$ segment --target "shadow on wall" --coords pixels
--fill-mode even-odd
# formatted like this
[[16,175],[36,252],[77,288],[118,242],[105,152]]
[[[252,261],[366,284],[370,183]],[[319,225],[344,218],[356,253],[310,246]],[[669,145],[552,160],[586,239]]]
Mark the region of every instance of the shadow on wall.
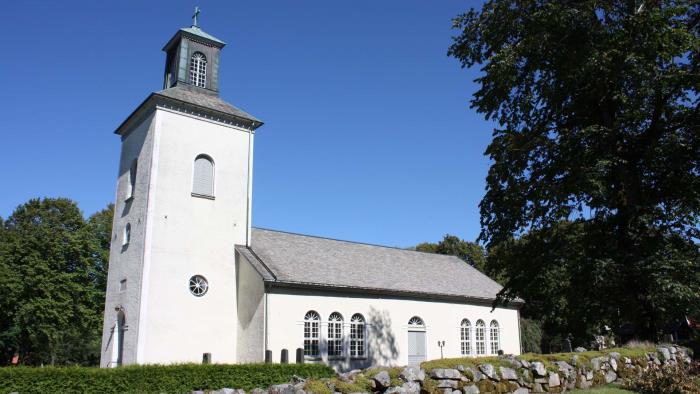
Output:
[[380,311],[373,307],[370,307],[368,319],[367,335],[368,353],[368,359],[372,365],[391,365],[396,364],[396,360],[399,354],[395,336],[389,312],[385,310]]
[[[349,349],[346,349],[344,357],[336,359],[330,358],[324,360],[331,366],[338,371],[347,371],[357,369],[363,369],[375,366],[384,366],[395,365],[399,353],[396,344],[396,338],[392,327],[390,315],[388,311],[380,311],[375,308],[371,307],[366,321],[366,335],[367,357],[363,358],[353,358],[349,357]],[[324,335],[320,342],[321,349],[328,349],[328,343]],[[349,341],[345,342],[349,345]]]

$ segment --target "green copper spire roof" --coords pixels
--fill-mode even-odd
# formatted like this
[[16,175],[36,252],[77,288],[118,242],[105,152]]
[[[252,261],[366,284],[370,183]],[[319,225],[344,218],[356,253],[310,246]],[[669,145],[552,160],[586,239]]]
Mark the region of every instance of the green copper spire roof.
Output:
[[225,42],[207,33],[202,30],[197,26],[191,26],[193,27],[185,28],[181,28],[180,31],[181,31],[195,35],[212,41],[216,42],[220,44],[225,45]]

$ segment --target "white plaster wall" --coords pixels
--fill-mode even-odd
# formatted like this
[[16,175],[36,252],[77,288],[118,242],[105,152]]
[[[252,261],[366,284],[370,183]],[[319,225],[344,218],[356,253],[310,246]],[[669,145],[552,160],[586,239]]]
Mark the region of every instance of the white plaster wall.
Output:
[[[152,114],[134,126],[132,130],[122,138],[122,142],[117,184],[108,276],[107,283],[100,366],[105,367],[112,366],[116,358],[116,335],[114,331],[118,312],[114,309],[120,306],[124,310],[127,328],[124,334],[123,364],[131,364],[136,362],[136,347],[139,318],[139,305],[142,265],[144,250],[146,220],[153,143],[154,115]],[[132,200],[127,200],[127,191],[129,187],[129,169],[134,158],[137,158],[137,176]],[[127,223],[131,223],[131,241],[127,247],[123,247],[123,230]],[[126,279],[126,291],[119,291],[120,281]]]
[[264,362],[264,304],[265,290],[262,277],[244,257],[237,253],[237,267],[238,321],[237,359],[238,363],[257,362]]
[[[154,176],[151,182],[153,190],[149,210],[149,243],[144,260],[144,281],[139,339],[138,363],[151,363],[201,362],[203,353],[211,353],[213,363],[231,363],[236,361],[236,343],[237,337],[235,244],[245,244],[247,227],[248,157],[253,136],[246,131],[158,108],[156,115],[156,139]],[[215,165],[215,200],[192,197],[192,174],[195,157],[200,154],[206,154],[213,158]],[[189,278],[197,274],[206,277],[210,286],[206,295],[199,297],[192,296],[188,287]]]
[[[460,324],[463,318],[469,318],[473,327],[479,318],[486,322],[487,354],[489,350],[488,337],[488,325],[494,318],[500,323],[500,347],[505,353],[520,354],[518,310],[498,308],[491,312],[491,307],[438,301],[433,302],[399,298],[363,297],[355,295],[330,292],[283,290],[277,289],[268,295],[267,306],[268,324],[267,329],[268,347],[273,353],[273,360],[279,363],[281,350],[288,349],[290,362],[295,362],[295,349],[303,346],[303,318],[307,311],[314,310],[321,315],[321,341],[325,337],[327,329],[325,322],[332,312],[340,312],[346,324],[355,312],[363,314],[368,324],[368,360],[334,360],[329,363],[343,370],[372,365],[407,365],[408,320],[413,316],[421,317],[426,325],[427,359],[437,359],[442,356],[436,341],[445,341],[443,352],[444,357],[460,357]],[[349,335],[349,327],[345,324],[344,331],[345,338]]]

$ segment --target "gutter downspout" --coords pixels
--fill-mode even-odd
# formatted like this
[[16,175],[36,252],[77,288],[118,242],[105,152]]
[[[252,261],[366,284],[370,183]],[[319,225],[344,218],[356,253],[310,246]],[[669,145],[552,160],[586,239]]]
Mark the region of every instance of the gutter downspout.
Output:
[[268,286],[264,285],[264,296],[263,303],[264,323],[263,332],[264,340],[263,357],[263,361],[265,361],[266,352],[268,348],[268,294],[267,287]]
[[520,306],[517,310],[517,325],[518,331],[517,329],[518,334],[519,350],[521,356],[523,354],[521,332],[521,327],[520,310]]
[[251,205],[252,183],[252,167],[253,153],[252,146],[253,130],[252,128],[247,132],[249,133],[248,140],[248,146],[247,181],[246,218],[246,238],[245,245],[250,247],[251,243],[251,215]]

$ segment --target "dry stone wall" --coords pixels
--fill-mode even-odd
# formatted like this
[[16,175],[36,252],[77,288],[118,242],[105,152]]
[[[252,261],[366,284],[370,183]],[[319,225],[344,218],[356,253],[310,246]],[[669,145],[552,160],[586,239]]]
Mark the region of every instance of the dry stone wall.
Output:
[[[359,370],[338,374],[338,381],[354,384],[362,380],[369,383],[368,391],[378,394],[466,394],[489,393],[558,393],[612,383],[621,383],[628,379],[641,375],[645,370],[667,364],[686,363],[691,362],[687,349],[675,346],[660,346],[655,351],[633,359],[614,352],[589,359],[573,353],[568,361],[529,361],[524,358],[512,356],[501,356],[494,362],[479,363],[475,358],[472,366],[457,365],[453,368],[436,368],[429,370],[413,367],[402,368],[397,380],[393,378],[387,370]],[[290,383],[272,386],[266,389],[254,389],[251,394],[303,394],[312,393],[302,378]],[[246,394],[243,390],[222,389],[210,393],[217,394]],[[338,393],[330,382],[326,379],[328,393]],[[191,394],[204,394],[204,392],[194,392]]]

